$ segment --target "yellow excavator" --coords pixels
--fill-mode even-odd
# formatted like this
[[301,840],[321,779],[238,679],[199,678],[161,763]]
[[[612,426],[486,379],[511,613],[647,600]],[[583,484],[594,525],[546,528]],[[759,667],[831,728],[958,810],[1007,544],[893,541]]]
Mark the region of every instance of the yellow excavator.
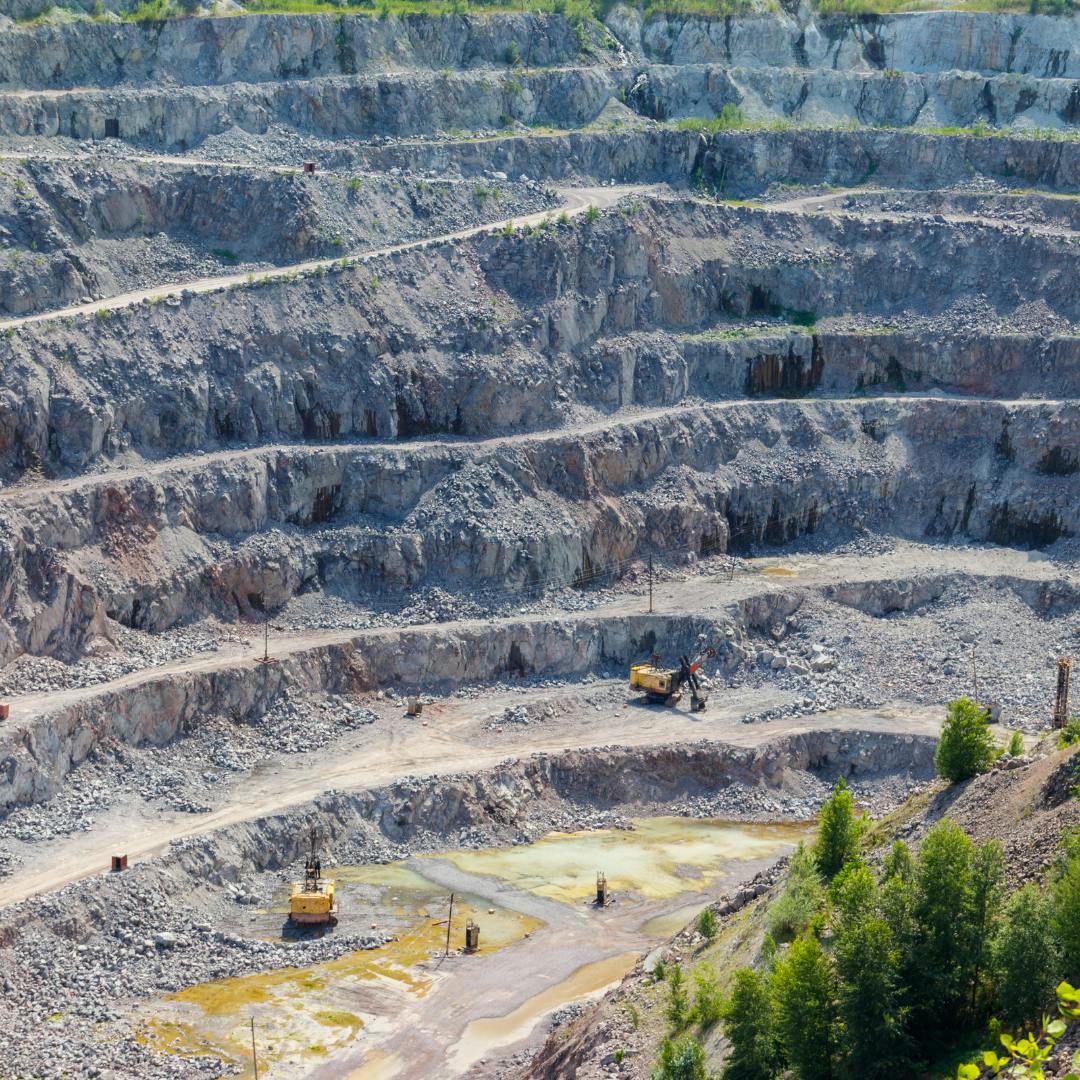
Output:
[[692,659],[682,655],[678,667],[664,668],[659,666],[659,657],[654,656],[652,662],[632,665],[629,678],[631,688],[644,691],[648,702],[674,706],[680,701],[684,687],[689,687],[691,695],[691,712],[704,711],[708,698],[698,674],[703,658],[715,656],[715,650],[709,647]]
[[319,840],[317,830],[313,827],[310,834],[310,852],[305,864],[304,882],[293,882],[290,899],[289,920],[292,924],[299,926],[326,925],[332,926],[337,924],[337,909],[334,880],[323,877],[319,850]]

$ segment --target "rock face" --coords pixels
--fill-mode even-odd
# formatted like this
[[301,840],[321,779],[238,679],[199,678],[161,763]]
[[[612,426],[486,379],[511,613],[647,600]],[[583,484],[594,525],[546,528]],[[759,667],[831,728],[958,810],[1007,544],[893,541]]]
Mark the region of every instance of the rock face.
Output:
[[[1080,119],[1075,20],[973,13],[920,13],[863,20],[772,15],[717,19],[659,14],[645,21],[634,12],[615,10],[605,28],[574,27],[562,16],[514,15],[369,19],[363,16],[268,16],[180,19],[163,24],[41,24],[8,33],[0,48],[0,88],[10,84],[14,92],[0,95],[0,130],[9,134],[148,141],[162,148],[189,148],[232,128],[258,134],[279,123],[328,136],[412,135],[503,126],[515,122],[574,128],[599,119],[613,100],[654,121],[718,115],[731,104],[751,120],[792,119],[805,123],[935,127],[983,123],[997,126],[1068,127]],[[154,86],[154,73],[169,70],[173,88]]]
[[[727,337],[716,319],[784,313],[813,319],[858,309],[872,318],[913,308],[938,318],[980,281],[983,299],[1005,310],[1034,278],[1049,317],[1078,322],[1073,245],[1057,238],[914,218],[815,217],[668,200],[638,200],[629,211],[522,235],[441,246],[272,287],[241,287],[227,305],[214,293],[63,326],[31,326],[1,344],[0,458],[12,478],[32,466],[63,475],[127,455],[209,451],[213,457],[9,496],[0,655],[77,653],[112,621],[154,633],[210,614],[233,621],[315,587],[350,596],[357,581],[396,590],[437,582],[457,589],[495,580],[520,589],[542,581],[589,582],[595,570],[654,548],[711,553],[787,543],[829,519],[911,536],[1041,546],[1078,532],[1073,503],[1076,409],[1066,402],[1024,402],[1025,393],[1075,394],[1078,339],[784,331]],[[634,406],[671,406],[662,416],[629,417],[523,439],[520,433],[560,424],[576,403],[607,413]],[[39,589],[44,548],[62,588]],[[481,437],[481,441],[431,443],[438,434]],[[961,396],[954,400],[917,393],[940,388]],[[666,494],[674,482],[682,493],[675,507]],[[751,433],[772,432],[760,451]]]
[[535,185],[505,182],[497,188],[446,182],[277,171],[248,168],[221,169],[145,162],[109,164],[30,160],[7,168],[13,183],[0,187],[0,239],[8,253],[0,272],[0,311],[14,316],[76,303],[85,298],[111,296],[156,283],[216,276],[340,255],[433,234],[444,234],[507,214],[527,214],[553,204],[553,197]]

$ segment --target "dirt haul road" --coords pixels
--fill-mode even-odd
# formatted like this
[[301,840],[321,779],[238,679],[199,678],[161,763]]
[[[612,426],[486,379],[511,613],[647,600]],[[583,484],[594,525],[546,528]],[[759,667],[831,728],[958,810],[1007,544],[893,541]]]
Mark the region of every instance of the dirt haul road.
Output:
[[[259,280],[286,277],[339,263],[344,259],[362,262],[435,244],[458,241],[482,234],[496,231],[509,225],[524,226],[538,225],[556,214],[578,215],[593,207],[604,210],[625,196],[650,190],[651,185],[622,185],[557,189],[563,201],[561,205],[533,214],[504,219],[444,234],[339,256],[274,267],[258,273]],[[0,331],[61,318],[88,317],[103,311],[120,309],[146,301],[165,298],[182,292],[201,293],[245,285],[251,277],[250,273],[242,272],[127,292],[89,303],[51,310],[0,322]]]

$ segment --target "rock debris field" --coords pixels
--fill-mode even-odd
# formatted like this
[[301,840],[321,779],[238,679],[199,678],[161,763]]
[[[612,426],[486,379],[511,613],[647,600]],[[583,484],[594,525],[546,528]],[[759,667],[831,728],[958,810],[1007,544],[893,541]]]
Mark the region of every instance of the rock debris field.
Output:
[[[855,18],[787,4],[721,17],[615,4],[602,18],[529,11],[257,13],[242,1],[144,19],[131,0],[50,8],[37,0],[0,0],[0,1076],[7,1078],[248,1076],[252,1018],[268,1077],[545,1077],[544,1036],[581,1016],[583,1003],[669,934],[690,903],[736,907],[765,888],[839,775],[874,816],[927,789],[944,703],[965,693],[992,707],[999,737],[1049,726],[1058,660],[1080,647],[1080,24],[1074,18],[952,9]],[[768,852],[718,857],[716,877],[679,870],[670,896],[624,889],[609,918],[557,893],[549,870],[515,880],[472,867],[557,842],[645,844],[648,818],[776,832]],[[297,932],[284,917],[314,829],[342,892],[340,923],[329,932]],[[707,709],[649,703],[627,684],[630,664],[701,655]],[[439,952],[450,892],[487,928],[473,968]]]

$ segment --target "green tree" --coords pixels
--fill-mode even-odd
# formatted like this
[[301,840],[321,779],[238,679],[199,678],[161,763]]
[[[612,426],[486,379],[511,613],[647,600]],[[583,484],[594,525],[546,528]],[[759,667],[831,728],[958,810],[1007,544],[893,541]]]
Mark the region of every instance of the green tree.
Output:
[[954,783],[965,780],[988,770],[994,758],[995,750],[993,738],[987,724],[987,710],[965,697],[949,703],[936,753],[936,766],[938,774]]
[[819,871],[824,878],[829,879],[838,873],[844,865],[857,855],[859,840],[865,827],[865,818],[856,815],[853,798],[843,778],[836,781],[831,797],[823,804],[819,817],[819,828],[818,837],[813,849],[813,855]]
[[722,1013],[722,999],[716,974],[711,965],[703,964],[694,972],[694,981],[695,987],[693,1009],[694,1019],[704,1028],[709,1028],[718,1022]]
[[824,903],[824,891],[814,857],[801,843],[791,857],[784,891],[770,907],[766,916],[767,930],[776,939],[789,940],[804,932]]
[[1014,731],[1007,746],[1007,753],[1012,756],[1021,756],[1024,752],[1024,743],[1022,734],[1018,731]]
[[905,881],[911,881],[914,876],[914,864],[909,847],[901,840],[895,840],[883,863],[882,882],[889,881],[896,876]]
[[1058,963],[1052,929],[1050,902],[1034,884],[1030,883],[1012,894],[993,939],[992,954],[998,1000],[1002,1017],[1009,1026],[1018,1027],[1039,1019],[1048,1002],[1052,1000]]
[[1063,968],[1066,972],[1080,972],[1080,831],[1075,831],[1064,839],[1061,860],[1053,873],[1050,892],[1053,931],[1060,949]]
[[832,1080],[835,1074],[837,1011],[835,974],[830,960],[814,937],[804,935],[793,942],[786,955],[777,965],[770,983],[775,1002],[776,1022],[782,1048],[790,1065],[800,1080]]
[[975,1017],[979,986],[987,965],[995,922],[1001,906],[1004,875],[1004,851],[998,841],[988,841],[973,850],[970,880],[962,914],[966,933],[965,950],[969,973],[969,1012]]
[[689,1018],[689,1004],[684,975],[680,964],[676,963],[672,967],[668,978],[669,992],[666,1014],[671,1025],[677,1032],[685,1027]]
[[712,942],[716,936],[718,929],[718,921],[714,911],[710,907],[706,907],[700,913],[697,920],[697,930],[707,942]]
[[836,932],[833,953],[839,979],[839,1011],[848,1052],[843,1071],[848,1077],[885,1080],[914,1073],[912,1058],[914,1044],[908,1033],[902,974],[902,955],[889,925],[871,904],[859,913],[843,920]]
[[781,1067],[781,1058],[775,1030],[772,999],[766,978],[752,969],[744,967],[735,972],[730,996],[725,1004],[722,1017],[724,1032],[730,1045],[730,1051],[722,1073],[723,1080],[772,1080]]
[[704,1050],[698,1041],[690,1037],[677,1041],[668,1039],[663,1042],[657,1066],[651,1073],[651,1080],[707,1080]]
[[922,842],[916,867],[912,917],[912,940],[906,958],[906,980],[915,991],[913,1001],[918,1007],[924,1037],[928,1038],[954,1019],[957,1011],[964,1004],[968,970],[965,948],[967,943],[966,929],[961,914],[971,883],[972,843],[954,822],[946,818],[935,824]]
[[828,890],[830,900],[840,918],[849,918],[864,914],[876,903],[877,886],[870,868],[860,861],[854,861],[848,863],[833,880]]

